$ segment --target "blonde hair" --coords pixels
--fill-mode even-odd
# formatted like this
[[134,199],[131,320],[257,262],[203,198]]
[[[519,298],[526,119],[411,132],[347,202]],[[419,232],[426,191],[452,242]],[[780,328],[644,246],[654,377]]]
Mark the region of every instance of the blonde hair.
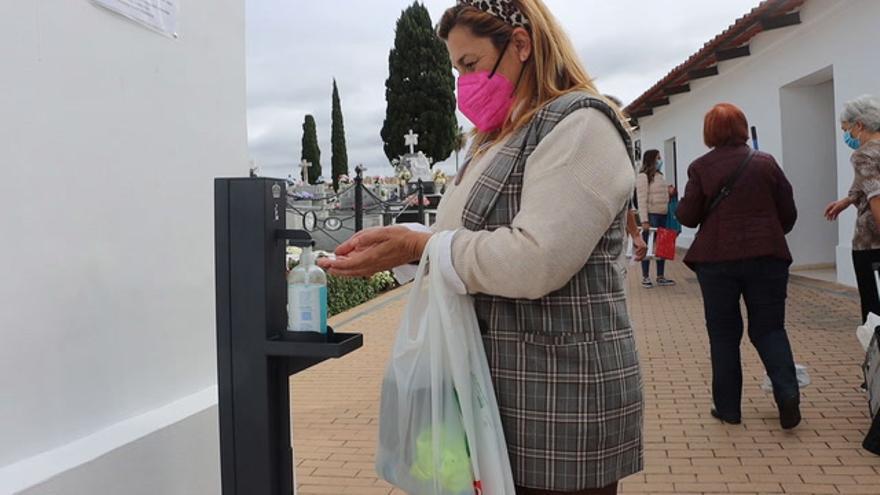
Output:
[[[626,122],[618,106],[600,93],[579,59],[569,38],[542,0],[509,0],[522,12],[529,22],[527,27],[532,41],[532,54],[525,63],[517,90],[514,104],[500,129],[491,133],[484,133],[474,130],[473,149],[478,151],[488,142],[503,140],[522,127],[528,124],[543,106],[562,95],[575,91],[583,91],[603,101],[616,111],[621,122]],[[476,37],[490,37],[496,49],[501,50],[513,35],[514,27],[494,16],[469,5],[460,4],[447,10],[442,17],[437,30],[439,36],[445,41],[453,27],[461,26],[469,28]]]

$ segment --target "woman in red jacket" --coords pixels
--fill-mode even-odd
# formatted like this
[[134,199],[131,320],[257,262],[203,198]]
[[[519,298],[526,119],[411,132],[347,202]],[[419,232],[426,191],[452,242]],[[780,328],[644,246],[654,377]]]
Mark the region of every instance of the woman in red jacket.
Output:
[[682,225],[700,228],[684,262],[697,273],[704,300],[705,314],[710,341],[713,372],[713,416],[725,422],[736,424],[741,422],[742,371],[740,356],[740,343],[743,333],[743,322],[739,301],[744,298],[748,313],[749,337],[759,354],[772,382],[781,425],[786,430],[800,423],[799,390],[791,347],[784,327],[789,267],[792,260],[785,236],[794,226],[797,216],[791,185],[771,155],[754,151],[747,145],[748,127],[746,117],[740,109],[730,104],[718,104],[706,115],[704,123],[704,142],[712,150],[693,162],[689,169],[685,194],[678,206],[677,217]]

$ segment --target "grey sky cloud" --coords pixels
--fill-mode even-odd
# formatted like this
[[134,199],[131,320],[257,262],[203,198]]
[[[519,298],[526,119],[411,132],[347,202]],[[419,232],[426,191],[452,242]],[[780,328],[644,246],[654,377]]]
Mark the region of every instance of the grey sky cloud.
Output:
[[[332,78],[337,78],[342,100],[350,165],[365,163],[369,175],[391,174],[379,135],[385,114],[384,86],[389,51],[393,45],[395,21],[411,0],[260,0],[247,2],[248,56],[248,121],[250,153],[265,175],[281,177],[297,173],[301,151],[302,121],[308,112],[315,116],[324,168],[330,170],[330,121]],[[702,0],[544,0],[567,31],[591,75],[595,77],[600,90],[630,102],[717,33],[754,7],[759,0],[726,0],[708,3]],[[425,0],[434,22],[454,0]],[[439,166],[448,171],[454,171],[454,156]],[[459,122],[468,130],[472,125],[459,113]]]

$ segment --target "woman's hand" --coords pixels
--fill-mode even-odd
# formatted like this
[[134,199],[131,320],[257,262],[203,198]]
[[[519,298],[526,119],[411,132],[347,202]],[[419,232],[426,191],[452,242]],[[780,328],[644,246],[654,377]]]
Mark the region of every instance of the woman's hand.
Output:
[[641,235],[632,235],[633,247],[633,260],[637,262],[644,260],[647,254],[648,247]]
[[642,222],[641,226],[643,231],[646,232],[650,230],[650,223],[648,222]]
[[839,214],[843,212],[847,208],[853,204],[851,198],[846,198],[830,203],[826,208],[824,214],[825,218],[829,221],[834,221],[838,219]]
[[403,226],[391,226],[364,230],[356,234],[336,249],[337,259],[322,258],[318,260],[318,265],[332,275],[346,277],[367,277],[379,272],[419,260],[432,234],[412,231]]
[[676,196],[677,192],[677,188],[673,185],[669,185],[668,188],[669,197],[672,198]]
[[880,229],[880,197],[875,197],[869,201],[869,205],[872,213],[873,218],[878,229]]

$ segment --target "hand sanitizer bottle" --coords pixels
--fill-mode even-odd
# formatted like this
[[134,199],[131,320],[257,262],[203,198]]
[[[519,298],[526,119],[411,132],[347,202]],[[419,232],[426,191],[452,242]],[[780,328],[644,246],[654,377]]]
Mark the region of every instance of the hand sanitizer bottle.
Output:
[[288,330],[299,332],[312,332],[327,333],[328,300],[327,295],[327,281],[325,273],[316,265],[312,247],[305,247],[301,255],[299,265],[289,272],[287,277],[288,287]]

